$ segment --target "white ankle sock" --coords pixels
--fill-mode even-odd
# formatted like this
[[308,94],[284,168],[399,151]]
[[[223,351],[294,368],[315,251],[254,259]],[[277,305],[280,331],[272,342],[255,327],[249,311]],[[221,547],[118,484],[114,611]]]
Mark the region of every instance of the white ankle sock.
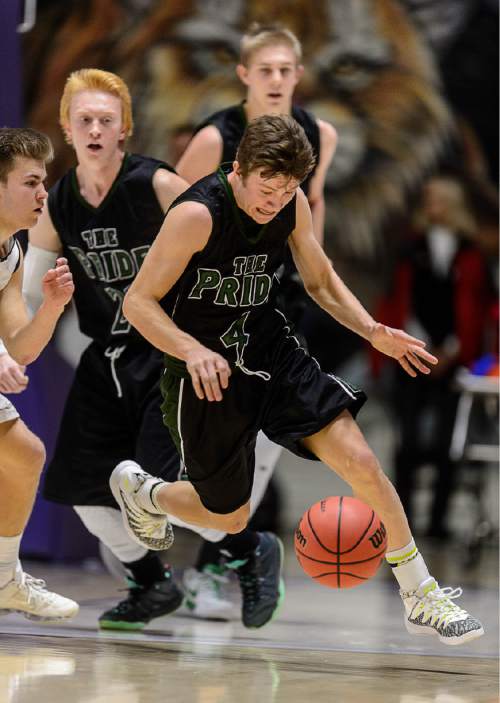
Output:
[[417,589],[422,582],[429,578],[429,573],[424,560],[417,548],[413,539],[410,543],[400,549],[386,553],[386,560],[392,568],[393,573],[403,591],[412,591]]
[[4,586],[13,579],[17,569],[19,560],[19,552],[22,534],[11,537],[0,537],[0,588]]
[[142,508],[151,513],[165,515],[165,511],[158,506],[156,499],[157,491],[164,486],[169,484],[159,479],[147,479],[137,494],[138,501]]

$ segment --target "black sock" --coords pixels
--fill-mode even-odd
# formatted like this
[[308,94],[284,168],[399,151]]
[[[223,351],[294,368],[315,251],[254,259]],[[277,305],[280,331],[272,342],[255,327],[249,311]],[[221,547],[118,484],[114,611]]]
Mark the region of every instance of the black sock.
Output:
[[137,585],[143,586],[147,588],[157,581],[163,580],[166,568],[160,559],[157,552],[149,551],[145,556],[138,560],[132,562],[124,563],[124,565]]
[[202,544],[199,551],[195,567],[198,571],[202,571],[204,567],[210,564],[218,564],[221,556],[219,548],[220,542],[214,543],[203,540]]
[[245,558],[248,554],[256,549],[259,543],[259,533],[245,528],[242,532],[235,534],[229,534],[221,541],[215,544],[220,550],[229,553],[231,557],[239,559],[241,558]]

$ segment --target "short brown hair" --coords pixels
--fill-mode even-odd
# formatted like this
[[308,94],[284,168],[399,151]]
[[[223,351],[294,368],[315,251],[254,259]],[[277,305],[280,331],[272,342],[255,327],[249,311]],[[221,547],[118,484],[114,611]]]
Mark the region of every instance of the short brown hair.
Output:
[[313,149],[302,127],[290,115],[264,115],[253,120],[248,124],[239,145],[236,156],[244,180],[250,172],[259,170],[261,175],[265,178],[272,178],[279,175],[291,178],[301,182],[307,177],[314,167],[316,160]]
[[297,64],[300,64],[302,57],[302,48],[300,43],[296,36],[288,29],[280,24],[268,24],[264,25],[254,22],[243,36],[240,43],[240,63],[247,67],[252,54],[264,47],[282,45],[288,46],[294,53],[296,57]]
[[72,72],[67,79],[60,103],[60,123],[63,129],[69,124],[69,114],[71,101],[76,93],[86,90],[97,90],[111,94],[120,99],[122,107],[122,125],[127,138],[133,134],[133,122],[130,92],[126,84],[120,77],[113,73],[99,69],[91,68],[86,68]]
[[45,163],[50,162],[53,158],[53,148],[50,140],[48,136],[31,128],[14,128],[4,127],[0,129],[0,182],[6,182],[8,175],[15,167],[15,161],[16,157],[31,159]]

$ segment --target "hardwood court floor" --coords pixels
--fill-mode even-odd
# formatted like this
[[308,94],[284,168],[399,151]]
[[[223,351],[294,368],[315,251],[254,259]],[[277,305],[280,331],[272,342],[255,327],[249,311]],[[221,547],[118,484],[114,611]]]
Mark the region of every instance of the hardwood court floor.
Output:
[[494,574],[495,550],[485,556],[490,571],[479,586],[474,578],[465,579],[464,606],[484,621],[486,636],[463,647],[446,647],[433,638],[408,636],[402,622],[402,608],[394,583],[381,575],[360,588],[338,592],[318,586],[301,574],[288,546],[287,593],[284,606],[275,621],[261,630],[246,630],[239,621],[237,611],[232,622],[220,623],[195,620],[183,611],[158,619],[143,633],[99,632],[96,626],[98,615],[122,596],[112,578],[102,571],[29,564],[32,574],[44,576],[51,587],[79,600],[82,608],[74,622],[57,625],[39,625],[14,614],[0,618],[0,703],[344,703],[495,703],[499,700],[498,673],[498,591]]

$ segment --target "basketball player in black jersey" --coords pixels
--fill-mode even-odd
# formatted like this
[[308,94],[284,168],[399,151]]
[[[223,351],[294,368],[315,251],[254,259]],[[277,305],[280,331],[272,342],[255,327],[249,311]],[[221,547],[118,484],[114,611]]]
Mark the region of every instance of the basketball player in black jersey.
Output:
[[[41,283],[42,304],[31,321],[22,296],[23,258],[21,248],[14,235],[17,231],[34,225],[40,217],[47,195],[43,182],[46,176],[45,164],[52,159],[52,147],[48,138],[35,130],[15,128],[0,128],[0,333],[9,354],[19,365],[20,382],[25,385],[27,380],[22,371],[26,365],[37,358],[52,336],[56,323],[73,294],[74,286],[66,259],[57,257],[51,270],[46,271]],[[31,512],[45,458],[45,451],[42,443],[26,426],[9,400],[0,394],[0,613],[18,612],[33,620],[59,620],[71,618],[78,612],[78,605],[74,601],[47,590],[44,581],[34,578],[23,571],[18,557],[23,532]]]
[[[121,507],[125,526],[139,543],[146,543],[152,530],[159,535],[159,520],[163,520],[164,540],[159,539],[158,547],[170,543],[173,536],[167,515],[175,515],[187,521],[236,533],[247,524],[254,465],[254,446],[258,430],[299,455],[323,461],[349,483],[355,495],[373,509],[384,522],[388,537],[388,559],[400,586],[409,632],[435,634],[445,644],[460,644],[483,634],[482,624],[453,602],[462,591],[438,588],[414,542],[399,498],[353,419],[364,401],[364,394],[332,374],[325,374],[291,334],[285,318],[275,307],[276,272],[282,262],[287,241],[307,291],[330,315],[371,343],[374,348],[397,360],[410,377],[429,372],[428,364],[438,363],[419,339],[376,322],[341,281],[314,236],[310,208],[299,186],[314,165],[314,154],[302,128],[288,116],[262,116],[248,124],[229,175],[220,171],[199,181],[176,200],[124,301],[124,314],[151,343],[166,353],[166,370],[162,380],[164,419],[185,463],[190,482],[165,483],[136,466],[118,465],[111,476],[111,489]],[[160,301],[176,285],[177,302],[170,318],[161,307]]]
[[122,529],[116,528],[118,511],[107,486],[110,471],[120,458],[141,456],[155,462],[161,475],[177,475],[179,461],[174,447],[154,443],[154,422],[160,423],[157,388],[161,359],[149,344],[145,344],[122,316],[121,305],[126,290],[142,262],[170,203],[186,186],[166,163],[124,152],[124,142],[132,130],[131,100],[124,82],[113,74],[85,68],[69,76],[61,102],[61,123],[67,139],[75,147],[78,163],[50,189],[46,208],[29,234],[24,292],[32,310],[39,306],[40,278],[62,252],[74,270],[75,302],[80,329],[92,341],[81,356],[65,407],[54,455],[45,472],[44,498],[73,506],[87,528],[120,559],[133,583],[128,598],[101,616],[101,627],[142,628],[151,618],[176,610],[183,596],[157,555],[134,547]]
[[[323,244],[324,216],[324,185],[326,174],[335,152],[337,136],[334,126],[292,103],[294,91],[303,73],[301,44],[291,30],[279,25],[260,25],[255,22],[243,36],[240,43],[240,61],[236,68],[237,75],[247,89],[246,98],[242,103],[231,106],[208,117],[196,128],[195,134],[176,166],[177,172],[190,184],[213,172],[222,163],[233,163],[238,146],[248,121],[263,114],[291,114],[303,128],[316,156],[314,167],[301,185],[311,207],[315,236]],[[311,306],[310,300],[304,291],[290,257],[287,255],[285,271],[281,272],[280,303],[286,311],[287,317],[297,324]],[[281,447],[269,441],[261,432],[256,444],[256,479],[260,482],[264,471],[269,480],[281,456]],[[205,542],[198,557],[197,570],[210,573],[218,554],[213,544]],[[184,575],[185,584],[190,591],[195,591],[197,582],[196,574],[187,570]]]
[[290,114],[303,128],[316,156],[314,167],[300,186],[306,194],[312,211],[314,232],[319,242],[323,244],[324,216],[324,188],[325,178],[336,148],[337,134],[333,126],[292,103],[294,91],[305,69],[301,64],[302,52],[301,44],[291,31],[279,25],[261,25],[254,23],[240,41],[240,61],[236,68],[237,75],[247,89],[246,98],[242,103],[229,107],[210,116],[197,127],[193,137],[176,166],[177,172],[190,184],[215,171],[221,163],[232,163],[247,123],[254,118],[267,114]]
[[[25,293],[33,308],[37,308],[41,276],[62,249],[75,269],[75,302],[80,328],[92,341],[81,358],[66,405],[55,452],[46,473],[44,497],[73,506],[88,529],[98,537],[125,566],[133,581],[128,598],[100,616],[100,627],[138,629],[153,618],[177,609],[182,595],[156,554],[140,547],[127,535],[109,488],[109,475],[120,459],[134,459],[152,465],[166,479],[175,480],[181,471],[179,456],[173,443],[165,443],[159,383],[163,365],[162,353],[146,342],[121,314],[122,301],[162,223],[165,211],[186,185],[165,162],[124,152],[124,143],[132,128],[130,97],[126,85],[114,74],[94,69],[84,69],[69,76],[61,102],[61,124],[76,153],[78,164],[50,189],[47,208],[36,227],[30,231]],[[248,530],[238,537],[185,524],[217,544],[237,560],[257,546],[258,536]],[[226,619],[233,606],[226,599],[213,597],[200,615]],[[162,302],[166,309],[172,308],[168,297]],[[276,602],[266,606],[274,611]]]

